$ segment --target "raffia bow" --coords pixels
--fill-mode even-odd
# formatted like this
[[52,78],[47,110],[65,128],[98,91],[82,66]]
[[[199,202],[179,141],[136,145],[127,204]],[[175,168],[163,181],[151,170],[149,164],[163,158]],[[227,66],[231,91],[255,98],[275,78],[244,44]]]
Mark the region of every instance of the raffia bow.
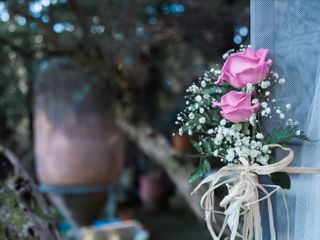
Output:
[[[250,165],[245,159],[240,159],[242,165],[225,166],[216,172],[211,174],[204,179],[200,183],[195,189],[193,193],[205,184],[209,183],[209,188],[203,196],[200,203],[205,212],[205,217],[208,229],[213,239],[217,240],[221,239],[223,233],[228,225],[231,232],[230,240],[234,240],[237,236],[246,240],[251,239],[262,240],[262,234],[261,217],[260,213],[259,202],[263,200],[267,200],[268,212],[270,228],[270,240],[276,240],[276,235],[274,223],[272,203],[270,198],[272,194],[281,189],[281,187],[277,185],[260,184],[258,180],[258,175],[269,175],[276,172],[299,173],[320,173],[320,168],[296,167],[287,167],[292,162],[294,155],[292,149],[276,144],[270,144],[269,148],[280,148],[283,150],[288,151],[288,155],[276,163],[263,166]],[[222,185],[227,185],[228,189],[228,193],[220,203],[220,206],[225,208],[225,212],[215,210],[215,190]],[[215,214],[224,214],[225,218],[219,233],[215,232],[212,224],[215,223]],[[281,191],[287,214],[288,232],[287,236],[289,240],[289,220],[287,204],[283,193]],[[240,217],[243,217],[242,231],[241,235],[238,231],[240,224]],[[259,197],[259,190],[266,195]],[[272,188],[271,192],[267,192],[266,187]]]

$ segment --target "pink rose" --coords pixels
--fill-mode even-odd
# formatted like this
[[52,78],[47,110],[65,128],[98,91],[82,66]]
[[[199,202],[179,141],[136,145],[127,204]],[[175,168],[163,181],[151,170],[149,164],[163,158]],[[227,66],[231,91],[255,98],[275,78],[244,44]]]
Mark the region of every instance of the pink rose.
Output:
[[260,105],[259,103],[252,105],[251,103],[252,93],[248,94],[247,94],[243,92],[231,91],[222,96],[220,104],[219,102],[213,102],[213,106],[217,106],[221,107],[222,111],[220,112],[223,118],[224,118],[234,123],[244,122],[248,121],[251,115],[259,109]]
[[246,87],[247,83],[256,84],[260,82],[267,77],[272,61],[271,59],[266,60],[268,49],[260,49],[254,52],[252,48],[247,48],[242,52],[234,53],[229,56],[224,64],[222,69],[221,74],[216,82],[217,84],[221,84],[225,81],[237,88]]

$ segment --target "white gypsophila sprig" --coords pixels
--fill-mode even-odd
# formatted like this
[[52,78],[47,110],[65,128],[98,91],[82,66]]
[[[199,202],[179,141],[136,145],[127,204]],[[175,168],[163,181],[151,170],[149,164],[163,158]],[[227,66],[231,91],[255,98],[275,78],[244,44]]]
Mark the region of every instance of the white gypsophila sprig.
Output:
[[260,84],[260,85],[262,89],[266,89],[271,86],[271,82],[267,80],[266,81],[262,81]]
[[[174,124],[180,125],[179,131],[179,135],[187,134],[192,135],[196,132],[201,134],[205,134],[208,130],[206,124],[214,125],[213,120],[207,117],[209,111],[212,111],[212,102],[215,101],[214,95],[209,94],[207,91],[211,87],[216,85],[214,83],[220,74],[220,71],[212,68],[210,71],[206,71],[203,76],[198,78],[199,79],[186,89],[187,95],[185,96],[186,100],[186,109],[182,112],[177,115],[177,119]],[[217,87],[215,94],[221,95],[222,91]]]
[[273,84],[277,83],[282,84],[286,83],[284,78],[280,78],[278,74],[274,71],[270,71],[270,73],[266,80],[262,81],[259,85],[261,89],[258,89],[259,94],[261,95],[264,100],[261,103],[260,115],[267,118],[271,118],[274,116],[278,117],[280,120],[284,120],[286,117],[286,115],[284,111],[289,111],[291,108],[291,104],[289,103],[286,104],[283,111],[280,106],[277,106],[277,102],[275,98],[270,98],[270,91],[266,90],[268,88]]
[[255,138],[242,133],[241,130],[240,124],[234,124],[230,126],[220,125],[214,129],[215,134],[216,134],[213,140],[214,144],[217,149],[222,148],[224,151],[215,150],[214,156],[220,155],[224,155],[225,161],[230,164],[239,164],[239,159],[240,157],[244,158],[248,160],[250,164],[258,163],[264,165],[268,164],[269,156],[269,149],[268,145],[263,144],[262,141],[264,137],[261,132],[256,134]]

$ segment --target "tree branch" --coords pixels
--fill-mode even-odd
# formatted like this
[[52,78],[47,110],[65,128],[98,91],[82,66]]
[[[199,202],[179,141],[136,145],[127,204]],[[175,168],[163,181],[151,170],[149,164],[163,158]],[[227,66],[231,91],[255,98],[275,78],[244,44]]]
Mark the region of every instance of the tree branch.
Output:
[[[46,45],[50,45],[51,42],[54,46],[57,38],[57,37],[52,27],[53,25],[53,19],[50,18],[48,23],[43,22],[41,19],[33,16],[28,13],[28,0],[24,5],[18,4],[16,0],[8,0],[8,9],[11,15],[15,15],[16,14],[20,15],[24,17],[28,20],[37,24],[42,28],[43,32],[48,34],[44,34],[45,38],[49,44]],[[52,7],[50,7],[49,9],[49,13],[52,17]],[[48,39],[49,40],[51,41],[49,43]]]
[[[120,129],[126,134],[128,138],[135,142],[142,151],[161,166],[166,172],[175,185],[181,193],[197,218],[201,221],[204,220],[204,212],[200,205],[201,198],[204,193],[204,189],[199,189],[193,196],[191,193],[196,185],[188,183],[188,181],[190,174],[193,169],[193,166],[184,162],[182,166],[180,159],[182,157],[180,153],[173,149],[166,139],[160,134],[156,133],[153,129],[146,125],[138,127],[134,126],[125,120],[117,118],[117,123]],[[220,225],[221,227],[225,218],[221,215],[215,215],[216,223],[213,227],[217,232],[220,231]],[[216,206],[218,210],[220,206]]]
[[199,219],[203,219],[203,211],[199,206],[201,194],[196,194],[193,196],[190,195],[194,187],[192,184],[188,184],[188,180],[190,173],[192,170],[192,166],[187,164],[181,165],[179,159],[182,156],[178,152],[171,147],[171,146],[163,136],[159,134],[154,132],[151,128],[147,126],[139,127],[135,127],[122,119],[118,119],[117,123],[119,127],[128,137],[130,139],[136,143],[144,153],[156,161],[166,172],[175,184],[179,190],[183,195],[185,199],[195,214]]
[[36,239],[59,240],[60,238],[56,226],[49,219],[49,212],[46,203],[44,199],[37,189],[37,187],[28,175],[19,162],[12,153],[0,146],[0,213],[1,217],[0,222],[0,239]]

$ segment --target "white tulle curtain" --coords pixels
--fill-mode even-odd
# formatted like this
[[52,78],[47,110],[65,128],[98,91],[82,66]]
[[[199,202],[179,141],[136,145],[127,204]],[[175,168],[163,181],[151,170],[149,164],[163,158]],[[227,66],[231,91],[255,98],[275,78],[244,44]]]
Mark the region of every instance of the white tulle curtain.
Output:
[[[295,228],[293,232],[294,239],[320,239],[320,229],[318,225],[320,222],[320,175],[311,175],[309,176],[301,175],[296,179],[297,191],[295,209]],[[310,112],[307,120],[308,124],[306,132],[312,139],[320,139],[320,71],[318,68],[318,74],[317,74],[314,97],[310,108]],[[303,144],[301,152],[301,165],[312,167],[320,167],[320,142],[313,142]]]
[[[298,120],[302,128],[307,134],[315,139],[320,139],[320,0],[251,0],[251,42],[254,48],[270,48],[270,55],[274,61],[274,69],[282,76],[286,78],[286,83],[283,87],[277,86],[273,92],[279,106],[283,106],[287,103],[292,104],[293,110],[286,117]],[[320,239],[320,229],[318,225],[320,221],[320,175],[311,175],[302,174],[291,177],[293,186],[286,193],[290,215],[290,239],[298,240],[305,239]],[[320,167],[320,142],[304,143],[300,141],[291,141],[291,146],[295,152],[294,165],[314,167]],[[286,239],[287,225],[283,203],[279,197],[274,201],[278,239]],[[264,122],[265,129],[276,126],[277,122],[274,118]],[[268,239],[267,232],[264,239]]]

